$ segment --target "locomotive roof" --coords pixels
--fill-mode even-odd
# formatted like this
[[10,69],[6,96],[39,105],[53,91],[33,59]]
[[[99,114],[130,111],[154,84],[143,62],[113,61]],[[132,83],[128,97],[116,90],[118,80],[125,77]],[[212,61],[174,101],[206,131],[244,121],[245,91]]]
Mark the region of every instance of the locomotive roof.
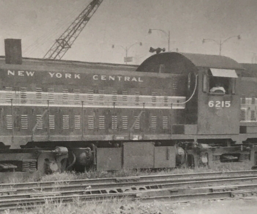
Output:
[[168,52],[164,52],[166,53],[162,53],[153,55],[147,59],[139,66],[137,70],[142,71],[146,71],[151,66],[153,66],[153,64],[161,64],[170,65],[174,64],[173,65],[169,67],[174,67],[174,65],[178,66],[181,66],[182,63],[186,64],[191,67],[193,66],[207,68],[231,69],[240,70],[244,69],[241,65],[234,60],[228,57],[217,55],[210,55],[200,54],[188,53]]
[[181,53],[183,56],[187,58],[191,61],[198,67],[216,68],[229,69],[239,69],[239,70],[243,69],[241,65],[239,63],[232,59],[228,57],[219,55],[213,55],[197,54],[185,53]]
[[[48,59],[28,58],[22,58],[22,65],[23,69],[30,68],[34,68],[35,70],[39,69],[43,69],[47,67],[53,67],[57,70],[64,70],[68,68],[76,69],[85,68],[101,69],[110,70],[119,70],[130,71],[134,71],[137,69],[138,65],[131,65],[121,64],[109,63],[89,62],[74,61],[68,60],[54,60]],[[4,56],[0,56],[0,66],[2,67],[7,64],[5,64],[5,58]],[[15,66],[22,66],[20,65],[12,65]]]

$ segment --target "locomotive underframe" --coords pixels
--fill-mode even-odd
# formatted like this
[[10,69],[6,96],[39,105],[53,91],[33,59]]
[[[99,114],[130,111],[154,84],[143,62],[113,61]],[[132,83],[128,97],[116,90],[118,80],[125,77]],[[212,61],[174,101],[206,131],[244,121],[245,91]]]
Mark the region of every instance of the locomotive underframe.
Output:
[[21,172],[32,172],[37,171],[42,174],[68,170],[77,170],[81,171],[88,170],[100,170],[109,171],[125,169],[142,169],[186,167],[212,167],[215,163],[232,162],[247,162],[251,166],[256,166],[257,149],[254,145],[254,139],[251,143],[249,140],[241,144],[237,144],[230,138],[224,138],[216,139],[212,135],[209,139],[203,136],[194,136],[194,138],[187,136],[187,138],[177,135],[175,140],[119,141],[72,141],[73,147],[65,147],[72,142],[30,142],[23,149],[7,149],[2,148],[0,151],[0,172],[6,172],[10,171]]

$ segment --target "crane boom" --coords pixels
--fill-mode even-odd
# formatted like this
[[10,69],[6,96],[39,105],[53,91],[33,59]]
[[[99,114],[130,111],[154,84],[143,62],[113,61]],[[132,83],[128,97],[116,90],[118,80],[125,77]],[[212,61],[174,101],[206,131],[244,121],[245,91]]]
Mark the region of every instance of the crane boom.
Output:
[[79,15],[72,23],[64,32],[55,42],[45,55],[43,58],[48,59],[61,59],[72,45],[84,28],[98,8],[103,1],[104,0],[94,0],[90,2],[90,3]]

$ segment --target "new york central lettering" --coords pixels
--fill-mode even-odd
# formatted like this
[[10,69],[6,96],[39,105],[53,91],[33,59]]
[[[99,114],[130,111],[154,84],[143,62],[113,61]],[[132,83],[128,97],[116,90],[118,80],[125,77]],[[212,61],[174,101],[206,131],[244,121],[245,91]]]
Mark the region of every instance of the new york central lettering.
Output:
[[93,75],[93,80],[108,81],[123,81],[138,82],[142,82],[144,81],[140,78],[142,77],[127,76],[111,75]]
[[34,76],[34,73],[36,72],[32,71],[18,70],[19,71],[12,70],[8,70],[7,73],[8,76],[32,76],[30,77]]
[[[70,79],[74,78],[72,79],[81,79],[80,74],[65,73],[57,72],[48,72],[49,76],[52,78],[56,78],[60,79],[61,78]],[[34,71],[20,70],[7,70],[7,75],[10,76],[14,76],[27,77],[31,77],[35,76],[35,72]]]
[[56,78],[60,79],[61,78],[70,79],[74,78],[72,79],[80,79],[80,74],[63,73],[57,72],[48,72],[51,78]]

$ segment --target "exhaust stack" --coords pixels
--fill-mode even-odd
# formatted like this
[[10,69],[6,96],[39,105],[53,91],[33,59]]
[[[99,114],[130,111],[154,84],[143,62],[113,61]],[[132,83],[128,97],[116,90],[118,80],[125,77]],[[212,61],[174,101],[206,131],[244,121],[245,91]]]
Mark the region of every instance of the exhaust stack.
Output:
[[22,54],[21,39],[5,39],[5,60],[6,64],[22,64]]

